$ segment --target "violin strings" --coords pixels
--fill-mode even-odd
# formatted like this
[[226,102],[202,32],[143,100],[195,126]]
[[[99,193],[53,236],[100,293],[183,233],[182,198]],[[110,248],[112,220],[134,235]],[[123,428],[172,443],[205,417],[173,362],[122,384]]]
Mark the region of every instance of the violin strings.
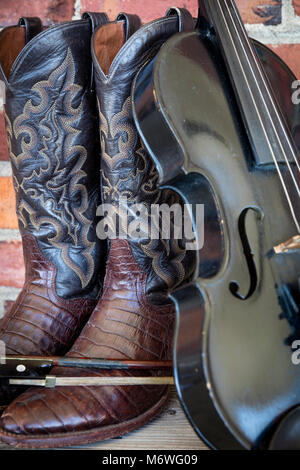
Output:
[[267,135],[266,130],[262,123],[261,116],[257,108],[247,77],[243,68],[235,45],[230,31],[226,22],[226,20],[222,10],[221,10],[226,28],[227,28],[229,36],[233,45],[237,58],[241,65],[241,69],[248,87],[252,100],[257,112],[258,117],[260,121],[270,149],[274,163],[275,165],[283,188],[295,223],[297,228],[298,232],[300,232],[300,228],[293,206],[292,202],[290,198],[289,193],[286,186],[282,175],[276,158],[274,154],[273,149]]
[[[268,85],[267,85],[265,77],[261,69],[260,63],[250,43],[249,38],[242,23],[238,12],[235,4],[230,0],[233,8],[235,9],[237,19],[241,27],[242,33],[245,39],[248,44],[251,55],[257,67],[260,77],[264,84],[267,93],[269,97],[274,111],[278,119],[278,121],[286,138],[286,142],[290,148],[292,155],[297,167],[298,171],[300,171],[300,165],[289,137],[284,126],[277,107],[274,102]],[[271,121],[272,125],[277,136],[281,147],[283,151],[283,149],[275,127],[273,121]],[[228,7],[228,11],[233,23],[236,30],[237,31],[236,25],[234,24],[234,20],[231,13],[229,5]],[[263,100],[268,113],[269,113],[268,109],[265,102],[263,95],[262,96]],[[251,65],[247,56],[245,52],[245,55],[247,58],[250,68],[251,69]],[[290,166],[288,160],[285,155],[290,171],[291,171]],[[253,71],[251,70],[253,75],[256,82],[258,84],[255,76]],[[259,85],[258,87],[259,91],[261,95],[261,92]],[[244,48],[243,43],[242,46]]]
[[[254,79],[268,115],[275,134],[277,136],[277,140],[280,146],[290,174],[299,198],[300,196],[300,189],[295,178],[295,176],[291,168],[290,163],[285,153],[280,139],[273,121],[271,118],[266,102],[258,83],[243,44],[240,45],[244,48],[245,55]],[[298,167],[298,162],[294,152],[287,134],[284,128],[277,109],[275,103],[274,103],[267,84],[263,75],[257,59],[249,43],[249,47],[253,58],[257,66],[258,71],[265,87],[276,115],[281,126],[293,156],[293,157]],[[272,156],[274,162],[286,195],[295,223],[297,218],[285,184],[275,155],[273,149],[262,122],[260,119]],[[252,93],[247,79],[246,79],[250,94],[258,115],[261,118]],[[243,34],[248,43],[249,39],[245,30],[237,13],[237,18],[240,23]],[[228,6],[228,11],[235,29],[238,34],[238,32],[234,20]],[[296,225],[299,232],[298,221]],[[240,60],[237,53],[238,60]]]
[[[240,24],[242,32],[246,40],[249,45],[249,49],[253,59],[254,60],[261,79],[264,85],[270,99],[273,108],[284,133],[287,142],[289,147],[290,147],[293,158],[298,168],[300,168],[292,146],[285,130],[277,109],[272,97],[264,76],[262,72],[258,61],[253,51],[249,41],[249,38],[242,24],[238,13],[235,6],[231,0],[231,3],[237,14],[237,18]],[[300,196],[299,188],[297,182],[296,182],[288,160],[285,153],[278,135],[278,133],[271,117],[263,95],[259,86],[250,62],[243,44],[241,44],[244,50],[246,59],[247,59],[249,66],[261,97],[264,104],[267,112],[270,118],[270,122],[273,128],[278,140],[278,142],[283,152],[283,154],[297,190],[297,191]],[[229,7],[227,7],[228,12],[231,18],[233,25],[238,35],[238,31],[233,18]],[[271,143],[269,146],[275,159],[276,158],[272,149]],[[256,104],[254,98],[251,92],[252,101]],[[221,9],[221,11],[225,22],[225,17]],[[248,81],[247,80],[248,87],[250,91],[251,91]],[[269,144],[270,140],[265,132]]]
[[[241,66],[241,70],[244,76],[246,82],[254,105],[263,130],[269,147],[271,152],[274,163],[287,199],[290,209],[292,215],[297,228],[298,232],[300,232],[300,227],[293,206],[290,196],[280,169],[275,155],[271,144],[262,121],[261,116],[255,102],[249,83],[238,54],[232,35],[226,22],[225,16],[220,4],[220,1],[218,0],[218,2],[225,26],[227,30],[234,49],[236,55],[239,62]],[[293,179],[295,185],[299,193],[299,188],[294,178],[294,175],[289,165],[289,163],[287,160],[289,171]],[[229,13],[232,19],[231,12],[227,6],[227,8]],[[257,80],[256,79],[256,83],[260,92],[262,91],[259,88]],[[278,135],[275,128],[274,130],[278,138]],[[264,104],[266,105],[264,98],[262,96]],[[238,33],[236,26],[233,22],[235,28]],[[251,65],[249,62],[250,68],[251,70]],[[249,40],[248,35],[246,38]],[[286,156],[284,153],[285,158],[286,160]],[[248,62],[250,60],[247,58]],[[272,124],[274,126],[273,121]]]

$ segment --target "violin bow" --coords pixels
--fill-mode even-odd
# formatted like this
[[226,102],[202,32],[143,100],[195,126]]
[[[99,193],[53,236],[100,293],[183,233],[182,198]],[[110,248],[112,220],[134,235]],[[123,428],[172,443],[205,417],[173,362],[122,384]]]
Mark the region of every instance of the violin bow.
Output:
[[123,360],[113,360],[93,358],[60,357],[54,356],[50,357],[34,356],[0,356],[0,380],[6,380],[10,385],[39,386],[50,388],[58,386],[81,386],[146,385],[163,385],[174,384],[174,380],[172,376],[124,377],[58,377],[44,374],[54,366],[83,368],[87,369],[118,370],[162,370],[172,368],[172,361],[145,361]]
[[50,388],[54,388],[58,386],[123,386],[146,385],[174,385],[174,379],[172,376],[156,377],[151,376],[147,377],[59,377],[48,375],[44,378],[38,379],[28,379],[24,378],[14,379],[9,379],[9,384],[12,385],[35,386]]

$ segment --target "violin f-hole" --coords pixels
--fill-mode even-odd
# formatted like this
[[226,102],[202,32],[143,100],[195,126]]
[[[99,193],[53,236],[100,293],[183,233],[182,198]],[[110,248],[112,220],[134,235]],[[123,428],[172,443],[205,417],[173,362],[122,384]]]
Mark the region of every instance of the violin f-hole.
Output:
[[260,221],[262,217],[262,212],[256,207],[249,207],[244,209],[241,213],[239,217],[238,224],[238,228],[239,234],[243,248],[243,250],[247,265],[249,273],[250,280],[250,284],[247,295],[243,295],[239,292],[240,288],[239,282],[235,281],[230,282],[229,287],[230,292],[236,297],[241,300],[246,300],[250,298],[254,293],[257,287],[258,282],[258,278],[257,271],[254,259],[254,253],[252,249],[250,244],[246,226],[246,217],[249,211],[251,210],[255,212]]

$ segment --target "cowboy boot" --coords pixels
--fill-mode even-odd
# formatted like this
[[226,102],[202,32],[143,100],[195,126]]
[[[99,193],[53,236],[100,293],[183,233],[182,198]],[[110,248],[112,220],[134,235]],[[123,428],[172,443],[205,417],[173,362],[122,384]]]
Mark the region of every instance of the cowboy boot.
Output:
[[[141,240],[116,238],[109,241],[109,253],[102,296],[95,310],[68,355],[73,356],[157,361],[170,359],[174,320],[174,308],[168,298],[168,292],[184,280],[189,278],[193,271],[192,257],[187,253],[181,240],[145,239]],[[143,204],[148,208],[153,204],[172,204],[179,198],[170,191],[159,191],[156,185],[158,177],[155,167],[141,144],[133,121],[130,96],[132,82],[136,73],[143,64],[155,55],[162,44],[181,27],[194,29],[193,20],[186,11],[172,8],[171,15],[155,21],[141,28],[126,41],[122,22],[118,21],[107,24],[97,29],[92,38],[92,53],[94,65],[96,88],[99,104],[102,157],[101,161],[103,202],[115,208],[126,198],[129,211],[137,204]],[[122,435],[143,425],[160,413],[166,402],[168,391],[167,386],[146,386],[60,387],[56,389],[30,389],[14,401],[2,416],[0,436],[4,442],[21,447],[52,447],[85,444]],[[137,374],[130,371],[105,371],[55,367],[50,374],[58,376],[115,376],[128,378]],[[139,372],[138,375],[156,375],[160,372]]]
[[[99,294],[106,247],[96,236],[95,225],[95,213],[99,200],[99,158],[100,152],[97,109],[95,92],[91,89],[92,81],[92,62],[90,52],[90,42],[93,28],[108,21],[106,14],[85,14],[84,19],[43,29],[39,18],[22,18],[17,26],[9,27],[3,30],[0,37],[0,49],[1,75],[6,87],[5,117],[10,158],[16,195],[17,216],[22,237],[25,266],[25,284],[15,303],[0,323],[0,339],[6,345],[6,354],[27,355],[63,355],[68,351],[95,307]],[[22,389],[3,385],[0,389],[0,405],[5,405]]]

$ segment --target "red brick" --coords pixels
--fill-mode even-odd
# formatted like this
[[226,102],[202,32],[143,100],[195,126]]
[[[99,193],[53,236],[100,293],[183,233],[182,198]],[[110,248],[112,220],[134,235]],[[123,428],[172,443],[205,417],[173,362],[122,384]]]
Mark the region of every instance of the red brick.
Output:
[[[139,14],[143,22],[147,22],[164,15],[166,11],[172,4],[169,0],[156,0],[150,3],[143,0],[116,0],[113,2],[110,0],[81,0],[82,12],[87,10],[94,11],[103,11],[107,12],[111,19],[115,19],[118,13],[122,11]],[[270,17],[262,17],[253,11],[255,8],[267,5],[269,7],[278,7],[280,11],[280,5],[279,1],[261,0],[237,0],[237,4],[239,8],[244,21],[251,23],[261,23],[266,21],[271,18],[272,14]],[[180,7],[186,7],[195,16],[197,16],[198,6],[198,0],[177,0],[174,4]]]
[[[133,13],[138,14],[143,22],[147,22],[159,17],[164,16],[166,11],[173,3],[168,0],[156,0],[152,2],[145,2],[145,0],[117,0],[113,1],[109,0],[81,0],[81,11],[105,11],[113,21],[119,12]],[[198,2],[195,0],[177,0],[174,4],[179,7],[184,6],[189,9],[194,16],[196,16],[198,8]]]
[[283,44],[281,45],[273,45],[269,46],[275,53],[279,55],[282,59],[290,68],[294,73],[296,75],[297,79],[300,79],[300,63],[299,59],[300,55],[300,44]]
[[46,24],[50,24],[54,22],[66,21],[71,20],[74,13],[74,6],[75,0],[45,0],[41,1],[33,0],[16,0],[10,1],[4,0],[0,0],[0,25],[7,25],[16,24],[20,16],[39,16]]
[[7,142],[6,135],[5,124],[3,114],[3,112],[0,112],[0,161],[6,161],[9,159],[8,154]]
[[244,22],[252,24],[256,23],[277,24],[281,23],[281,0],[276,0],[272,1],[268,0],[237,0],[237,4]]
[[0,228],[9,229],[14,229],[18,228],[16,212],[15,194],[11,177],[0,177]]
[[14,241],[12,242],[0,242],[0,281],[0,285],[21,288],[24,282],[24,267],[22,245],[21,241]]
[[295,10],[295,14],[299,16],[300,16],[300,0],[293,0],[293,5]]

